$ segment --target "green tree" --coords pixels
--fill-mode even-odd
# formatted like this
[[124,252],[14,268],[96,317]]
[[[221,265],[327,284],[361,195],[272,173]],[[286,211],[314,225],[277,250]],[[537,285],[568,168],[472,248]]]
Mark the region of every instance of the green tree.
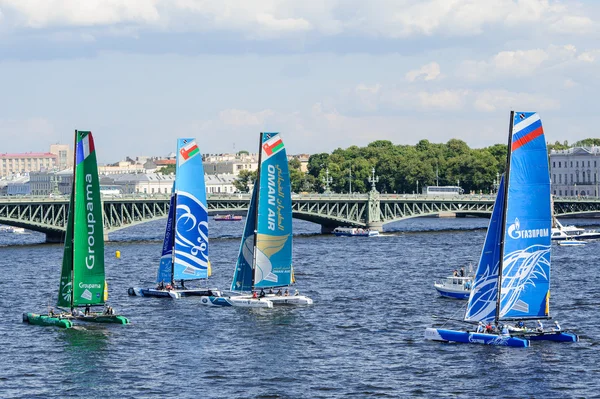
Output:
[[237,191],[245,193],[249,192],[249,185],[255,181],[257,176],[257,171],[241,170],[237,178],[233,182],[234,186],[236,187]]
[[573,144],[573,147],[583,147],[600,146],[600,139],[596,138],[589,138],[581,140]]
[[172,165],[168,165],[160,169],[160,173],[164,175],[176,174],[175,173],[176,169],[176,165],[174,164]]
[[326,169],[329,164],[329,159],[330,155],[326,153],[322,153],[318,154],[314,154],[309,157],[308,166],[308,173],[314,177],[318,177],[321,175],[321,171]]

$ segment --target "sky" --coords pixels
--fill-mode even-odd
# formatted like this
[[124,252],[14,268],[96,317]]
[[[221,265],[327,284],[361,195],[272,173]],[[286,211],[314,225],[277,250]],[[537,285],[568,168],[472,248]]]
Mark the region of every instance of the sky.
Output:
[[590,0],[218,0],[0,0],[0,152],[47,151],[51,143],[72,143],[74,129],[93,131],[100,162],[115,162],[127,156],[162,155],[175,151],[177,137],[196,137],[203,154],[258,150],[258,132],[280,131],[290,154],[328,152],[353,145],[363,146],[375,140],[389,140],[396,144],[415,144],[423,138],[435,143],[457,138],[476,148],[507,142],[509,110],[539,112],[549,142],[598,137],[598,94],[600,90],[600,1]]

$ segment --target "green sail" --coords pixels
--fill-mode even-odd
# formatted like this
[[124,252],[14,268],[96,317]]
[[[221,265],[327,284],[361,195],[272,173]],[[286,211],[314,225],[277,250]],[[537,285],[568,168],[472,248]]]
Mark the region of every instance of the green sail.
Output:
[[[104,304],[105,300],[104,242],[102,210],[97,164],[92,132],[76,131],[76,161],[72,194],[70,205],[61,279],[61,289],[59,293],[59,306],[75,306]],[[68,282],[71,282],[72,291],[68,295]]]
[[71,300],[72,296],[73,249],[73,220],[74,198],[73,191],[72,191],[69,204],[68,213],[67,225],[65,238],[63,258],[59,290],[57,306],[67,308],[72,306]]

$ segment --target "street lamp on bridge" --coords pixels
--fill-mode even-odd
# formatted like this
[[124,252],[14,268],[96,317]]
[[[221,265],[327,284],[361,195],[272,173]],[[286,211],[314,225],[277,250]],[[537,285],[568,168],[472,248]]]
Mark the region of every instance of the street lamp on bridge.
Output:
[[372,171],[372,176],[373,177],[369,178],[369,181],[372,185],[371,191],[373,192],[377,191],[376,188],[376,183],[380,182],[379,181],[379,177],[377,176],[375,176],[375,169],[373,166]]
[[332,179],[329,175],[329,171],[327,167],[326,172],[326,176],[322,179],[325,185],[325,193],[330,193],[329,185],[332,183]]

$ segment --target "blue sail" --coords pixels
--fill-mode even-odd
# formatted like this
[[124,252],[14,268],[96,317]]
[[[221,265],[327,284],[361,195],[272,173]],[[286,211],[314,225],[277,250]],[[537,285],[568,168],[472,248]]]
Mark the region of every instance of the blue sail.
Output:
[[157,277],[157,283],[163,282],[168,283],[172,282],[173,278],[172,273],[172,257],[174,242],[174,224],[175,210],[174,201],[175,197],[174,190],[175,184],[174,184],[170,201],[168,218],[166,226],[162,252]]
[[250,204],[248,211],[246,222],[242,238],[237,262],[232,281],[231,290],[234,291],[251,291],[253,283],[253,270],[252,268],[254,256],[254,234],[256,217],[257,195],[257,186],[255,183]]
[[512,123],[513,129],[512,142],[510,150],[510,166],[507,195],[506,224],[504,233],[504,249],[501,281],[499,319],[518,319],[548,317],[550,266],[551,231],[552,217],[550,182],[547,149],[541,121],[536,113],[515,112]]
[[254,258],[254,288],[261,288],[291,285],[292,273],[292,217],[290,181],[286,151],[282,140],[278,133],[261,133],[261,160],[259,182],[257,230]]
[[208,212],[206,202],[206,195],[202,157],[196,141],[190,137],[186,139],[178,139],[178,145],[175,188],[176,200],[174,251],[174,280],[185,280],[207,278],[209,261],[208,232]]
[[492,322],[495,318],[497,299],[498,275],[501,249],[500,242],[504,229],[502,222],[502,218],[504,205],[504,174],[500,182],[496,199],[494,205],[479,263],[468,302],[464,320],[470,321]]

